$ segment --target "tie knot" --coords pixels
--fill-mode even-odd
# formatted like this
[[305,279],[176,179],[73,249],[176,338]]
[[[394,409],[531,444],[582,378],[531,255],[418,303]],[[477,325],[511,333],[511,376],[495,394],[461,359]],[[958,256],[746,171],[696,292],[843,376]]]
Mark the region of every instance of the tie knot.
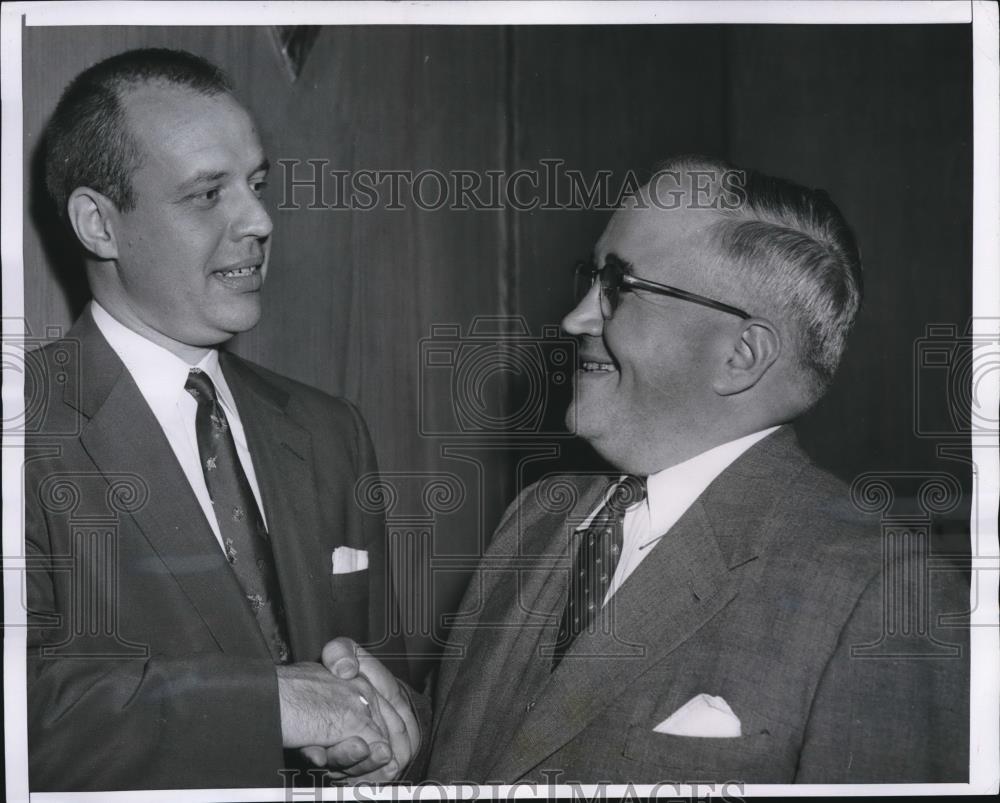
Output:
[[217,401],[217,396],[215,388],[209,376],[204,372],[199,369],[191,369],[185,384],[185,390],[196,400],[199,405],[208,404],[213,404]]
[[646,496],[646,483],[644,479],[633,475],[627,475],[617,484],[608,500],[609,507],[617,514],[623,514],[627,508],[644,500]]

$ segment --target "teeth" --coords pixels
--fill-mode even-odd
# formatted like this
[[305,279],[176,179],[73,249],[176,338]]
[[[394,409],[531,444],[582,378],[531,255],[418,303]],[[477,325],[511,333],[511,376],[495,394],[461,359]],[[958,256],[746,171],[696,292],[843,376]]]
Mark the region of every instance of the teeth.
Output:
[[222,276],[229,278],[243,277],[251,275],[257,270],[257,266],[251,266],[249,267],[241,268],[222,272]]
[[616,370],[615,366],[611,363],[607,363],[591,361],[583,361],[581,364],[582,370],[590,372],[615,372]]

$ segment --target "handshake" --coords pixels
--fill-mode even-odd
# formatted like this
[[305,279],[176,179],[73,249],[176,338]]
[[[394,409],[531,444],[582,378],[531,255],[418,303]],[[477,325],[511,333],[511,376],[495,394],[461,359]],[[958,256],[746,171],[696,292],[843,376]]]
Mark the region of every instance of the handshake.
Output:
[[420,742],[419,727],[407,693],[394,676],[372,655],[350,639],[338,638],[327,643],[322,652],[321,663],[299,663],[277,667],[282,739],[284,748],[298,748],[306,758],[318,767],[325,767],[330,777],[340,781],[382,783],[394,780],[404,769],[418,750]]

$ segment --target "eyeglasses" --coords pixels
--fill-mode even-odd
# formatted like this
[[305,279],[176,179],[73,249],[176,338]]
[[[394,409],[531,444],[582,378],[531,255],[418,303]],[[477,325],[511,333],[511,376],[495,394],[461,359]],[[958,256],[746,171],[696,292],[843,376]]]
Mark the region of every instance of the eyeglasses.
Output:
[[603,320],[610,320],[619,306],[622,293],[634,290],[642,290],[687,301],[737,316],[743,319],[748,319],[752,316],[740,308],[680,289],[631,275],[629,265],[613,254],[609,254],[606,258],[604,268],[599,268],[590,260],[578,262],[575,267],[575,296],[577,304],[588,294],[596,282],[600,282],[600,298]]

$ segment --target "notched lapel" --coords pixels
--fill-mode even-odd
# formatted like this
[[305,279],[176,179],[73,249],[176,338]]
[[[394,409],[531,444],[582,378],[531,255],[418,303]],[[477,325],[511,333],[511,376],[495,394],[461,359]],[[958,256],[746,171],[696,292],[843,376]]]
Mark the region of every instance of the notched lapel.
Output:
[[[525,510],[516,511],[508,527],[500,534],[477,571],[494,577],[483,584],[484,594],[481,611],[476,618],[477,626],[468,639],[471,654],[477,653],[476,642],[483,641],[495,645],[488,623],[502,624],[504,631],[518,630],[530,618],[536,627],[542,620],[554,616],[550,605],[541,601],[552,584],[551,577],[561,565],[569,572],[571,557],[567,554],[574,522],[584,520],[587,514],[599,501],[609,482],[608,477],[588,478],[573,483],[575,489],[569,498],[573,500],[569,511],[548,509],[539,504],[537,497],[524,503]],[[508,587],[503,573],[517,573],[517,604],[514,611],[509,610]]]
[[227,354],[222,354],[222,367],[238,408],[261,493],[270,540],[285,609],[293,660],[319,660],[316,643],[322,644],[336,628],[331,605],[321,601],[331,599],[331,557],[320,538],[316,479],[311,435],[287,415],[288,395],[269,383],[250,368]]
[[[806,464],[790,427],[783,427],[749,449],[712,483],[638,567],[614,597],[611,632],[581,635],[541,691],[531,712],[524,717],[508,749],[492,763],[489,776],[510,780],[521,778],[580,733],[641,674],[669,656],[733,601],[743,581],[759,566],[756,559],[768,542],[767,505],[761,510],[760,497],[772,495]],[[565,604],[565,586],[556,604]]]
[[566,575],[569,571],[568,537],[576,521],[582,520],[607,488],[608,477],[574,477],[550,493],[538,487],[524,499],[521,506],[499,531],[466,593],[482,592],[472,615],[456,621],[448,640],[463,645],[466,651],[464,661],[443,661],[438,689],[436,722],[440,730],[447,731],[450,717],[484,723],[474,740],[463,734],[447,761],[457,761],[462,766],[488,766],[495,758],[495,742],[510,735],[510,729],[501,737],[495,703],[505,706],[512,691],[536,665],[538,640],[558,626]]
[[102,376],[110,378],[111,388],[100,388],[102,375],[93,378],[92,397],[100,401],[81,434],[81,444],[104,475],[129,473],[144,485],[147,492],[147,502],[130,513],[149,543],[185,593],[223,650],[235,654],[267,655],[267,648],[253,615],[194,494],[160,426],[128,372],[121,367]]
[[737,575],[730,573],[701,503],[696,501],[665,538],[661,539],[609,603],[610,628],[579,637],[540,693],[536,706],[523,720],[509,748],[491,768],[489,776],[512,780],[523,776],[574,737],[631,685],[632,681],[689,639],[736,596],[738,589]]
[[[570,511],[549,509],[540,505],[537,498],[526,503],[532,515],[515,514],[510,531],[503,533],[504,543],[497,543],[499,555],[493,549],[478,571],[497,572],[500,576],[483,599],[482,613],[469,640],[468,653],[474,656],[485,650],[493,661],[518,663],[522,655],[529,655],[535,650],[540,630],[554,629],[562,612],[561,605],[572,560],[570,549],[572,531],[598,503],[609,482],[608,477],[588,478],[575,482]],[[515,586],[516,604],[511,608],[509,593],[511,575]]]

